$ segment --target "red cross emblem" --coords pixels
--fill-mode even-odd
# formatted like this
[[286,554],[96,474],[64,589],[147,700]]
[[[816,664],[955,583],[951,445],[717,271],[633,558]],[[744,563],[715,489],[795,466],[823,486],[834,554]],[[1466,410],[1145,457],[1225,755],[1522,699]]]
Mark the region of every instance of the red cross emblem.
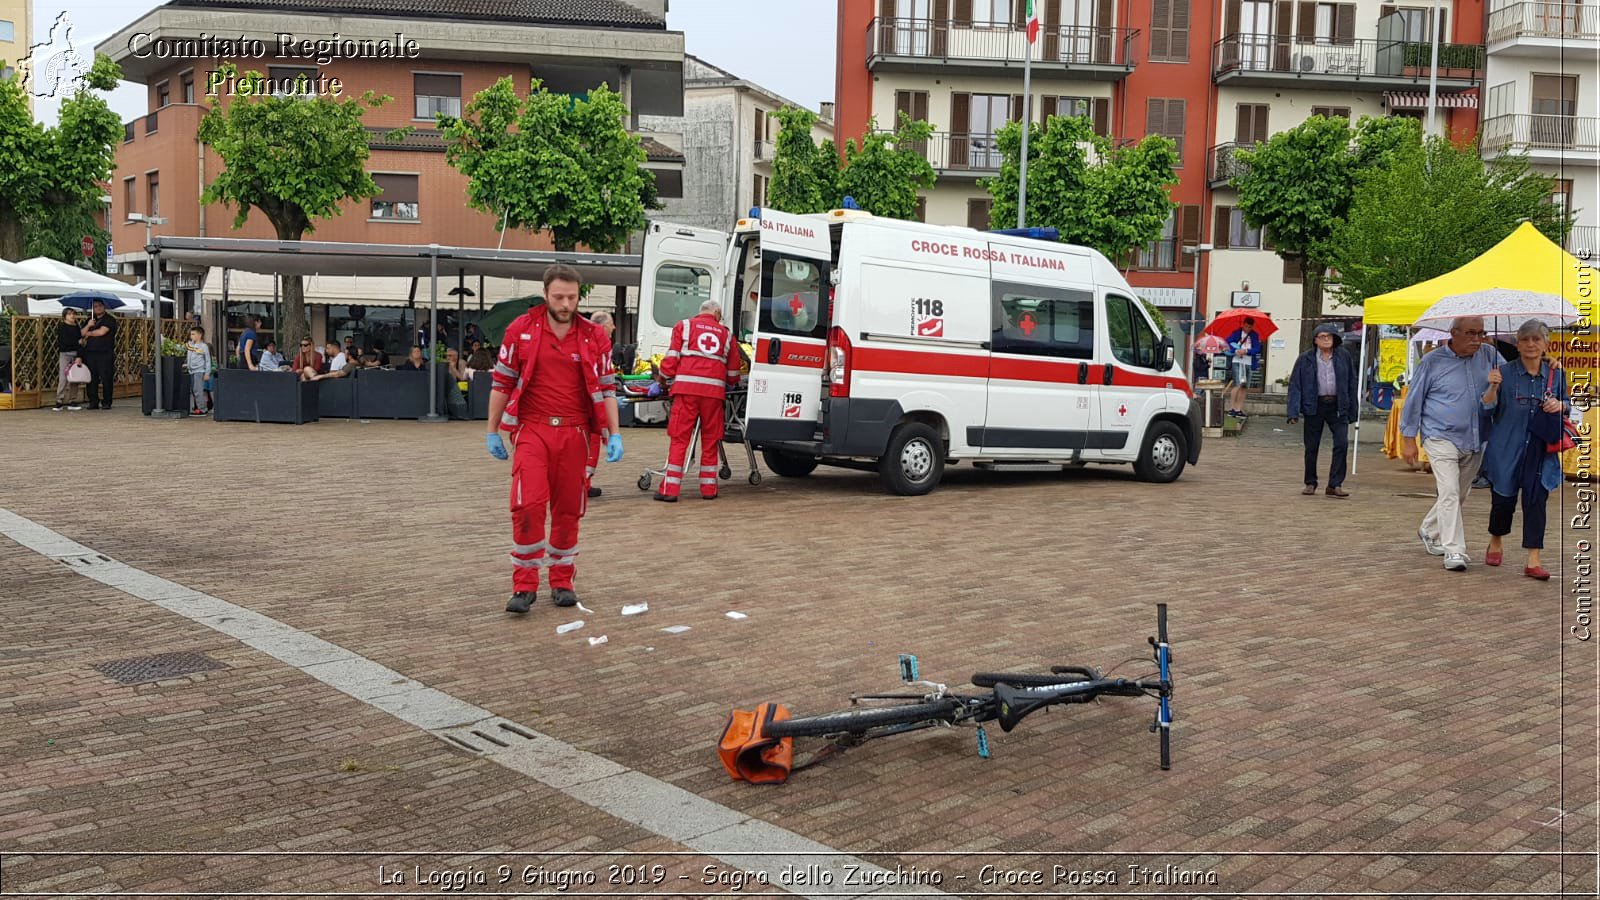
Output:
[[1125,417],[1127,414],[1127,408],[1125,404],[1123,404],[1118,407],[1119,416]]
[[1037,327],[1037,323],[1034,317],[1031,313],[1025,313],[1020,320],[1018,327],[1025,336],[1031,336]]
[[794,295],[789,304],[790,309],[793,315],[798,316],[803,313],[805,304],[801,299],[798,294]]

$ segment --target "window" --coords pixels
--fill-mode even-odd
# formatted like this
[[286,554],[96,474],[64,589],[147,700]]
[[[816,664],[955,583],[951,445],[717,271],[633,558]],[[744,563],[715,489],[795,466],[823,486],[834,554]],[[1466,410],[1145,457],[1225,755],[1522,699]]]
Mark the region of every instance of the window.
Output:
[[414,116],[418,119],[433,120],[438,114],[458,118],[461,113],[461,75],[413,73],[415,102]]
[[1215,215],[1213,233],[1213,242],[1216,249],[1261,249],[1261,229],[1249,227],[1241,209],[1232,206],[1218,205],[1215,209]]
[[1282,279],[1285,284],[1299,284],[1303,283],[1303,278],[1299,259],[1283,257],[1283,277]]
[[268,66],[268,82],[264,93],[273,96],[308,97],[314,95],[319,77],[319,70],[313,67]]
[[1530,140],[1534,146],[1549,147],[1570,147],[1574,145],[1575,129],[1577,75],[1532,74],[1532,111]]
[[1009,121],[1015,118],[1011,95],[1002,94],[970,94],[970,111],[967,130],[969,136],[968,164],[974,168],[999,168],[1001,155],[994,135]]
[[1041,288],[996,284],[992,341],[993,352],[1092,360],[1094,347],[1093,298],[1088,292],[1070,291],[1047,291]]
[[773,252],[762,256],[762,285],[759,318],[761,331],[822,339],[825,335],[828,322],[822,312],[822,293],[826,284],[826,269],[816,261],[782,256]]
[[371,200],[371,218],[376,219],[406,221],[419,221],[418,176],[414,174],[399,174],[373,173],[373,178],[381,193]]
[[1174,209],[1163,224],[1161,236],[1139,251],[1135,267],[1141,269],[1150,270],[1171,271],[1177,268],[1175,232],[1177,227],[1177,210]]
[[[1380,18],[1397,15],[1401,24],[1400,40],[1411,43],[1426,43],[1432,41],[1432,8],[1416,7],[1397,7],[1383,4],[1380,8]],[[1440,22],[1440,40],[1447,43],[1450,39],[1448,28],[1448,9],[1441,9]]]
[[894,121],[891,127],[897,127],[901,113],[908,115],[913,121],[924,121],[928,119],[928,109],[929,95],[927,91],[895,90],[895,113]]
[[0,81],[8,81],[12,79],[15,73],[15,69],[10,66],[0,66]]
[[1313,106],[1311,109],[1311,116],[1321,116],[1325,118],[1340,118],[1351,119],[1351,110],[1347,107],[1323,106]]
[[756,207],[761,207],[765,206],[767,191],[767,178],[759,174],[754,174],[753,179],[752,205]]
[[1190,0],[1152,0],[1152,21],[1149,40],[1149,60],[1161,62],[1187,62],[1189,58],[1189,30]]
[[1178,160],[1176,167],[1182,167],[1185,124],[1186,101],[1182,99],[1151,98],[1147,100],[1147,112],[1146,133],[1163,135],[1175,140]]
[[170,89],[169,82],[163,81],[158,84],[155,89],[156,97],[156,108],[159,109],[170,105]]
[[992,198],[975,198],[967,200],[967,227],[979,230],[988,230],[990,226],[990,220],[992,205]]
[[683,174],[681,170],[671,169],[651,169],[650,171],[654,178],[657,198],[678,199],[683,197]]
[[670,328],[697,314],[703,302],[711,298],[711,275],[708,270],[671,264],[664,264],[657,268],[653,306],[653,315],[658,325]]
[[181,102],[188,104],[195,104],[195,95],[194,78],[192,72],[184,74],[181,78]]
[[147,188],[147,216],[160,217],[159,188],[159,177],[157,172],[150,172],[146,174]]
[[915,207],[914,215],[915,221],[926,223],[927,219],[927,196],[918,196]]
[[1009,9],[1012,0],[972,0],[972,23],[979,26],[1002,26],[1009,25],[1011,16]]
[[1514,100],[1515,82],[1505,82],[1490,87],[1487,92],[1484,114],[1484,118],[1493,118],[1511,112],[1511,106]]
[[1235,141],[1239,146],[1249,147],[1266,141],[1269,135],[1268,117],[1269,111],[1269,104],[1249,104],[1241,103],[1236,106],[1236,130]]
[[1314,3],[1300,0],[1298,40],[1305,43],[1349,45],[1354,43],[1355,17],[1355,3]]
[[137,200],[136,180],[132,175],[124,179],[123,188],[124,186],[123,197],[124,213],[123,218],[127,219],[128,215],[139,211]]
[[1572,195],[1573,181],[1569,179],[1554,179],[1552,183],[1552,191],[1548,198],[1550,203],[1564,216],[1570,215],[1572,211]]
[[1047,95],[1041,98],[1040,107],[1040,123],[1047,123],[1050,116],[1075,117],[1085,117],[1090,119],[1092,131],[1102,136],[1110,137],[1110,104],[1108,98],[1097,98]]
[[1125,364],[1147,368],[1157,368],[1158,364],[1156,349],[1160,339],[1134,300],[1120,295],[1108,294],[1105,299],[1108,335],[1114,358]]
[[15,23],[10,20],[0,19],[0,41],[11,42],[15,42]]

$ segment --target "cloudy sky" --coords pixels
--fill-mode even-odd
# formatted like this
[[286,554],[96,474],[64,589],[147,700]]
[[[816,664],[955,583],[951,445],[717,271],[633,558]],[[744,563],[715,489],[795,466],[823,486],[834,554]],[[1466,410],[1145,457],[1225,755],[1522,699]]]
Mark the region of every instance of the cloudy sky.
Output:
[[[801,0],[785,3],[761,2],[760,18],[751,18],[752,0],[669,0],[668,28],[684,32],[687,51],[798,103],[815,108],[820,101],[833,100],[836,0]],[[72,26],[72,44],[86,50],[138,17],[141,12],[161,4],[142,0],[35,0],[35,41],[47,41],[49,29],[63,11]],[[111,96],[111,104],[127,122],[147,112],[143,87],[125,85]],[[43,121],[55,122],[56,101],[40,99],[34,108]]]

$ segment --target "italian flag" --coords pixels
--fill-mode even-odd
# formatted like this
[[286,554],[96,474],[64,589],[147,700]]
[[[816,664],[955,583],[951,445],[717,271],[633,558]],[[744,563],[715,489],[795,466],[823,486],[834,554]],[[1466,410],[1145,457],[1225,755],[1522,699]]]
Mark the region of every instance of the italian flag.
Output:
[[1026,9],[1026,33],[1029,44],[1035,43],[1042,28],[1042,23],[1038,6],[1038,0],[1027,0]]

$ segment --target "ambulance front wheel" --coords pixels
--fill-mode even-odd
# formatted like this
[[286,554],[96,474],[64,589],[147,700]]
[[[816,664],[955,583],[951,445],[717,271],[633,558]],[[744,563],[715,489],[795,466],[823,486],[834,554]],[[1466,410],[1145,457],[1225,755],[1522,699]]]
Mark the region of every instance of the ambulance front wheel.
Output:
[[1136,475],[1140,480],[1156,483],[1169,483],[1178,478],[1185,465],[1187,453],[1186,441],[1183,434],[1175,424],[1167,421],[1159,421],[1152,424],[1146,436],[1141,454],[1134,466]]
[[879,462],[879,472],[885,486],[893,493],[905,496],[921,495],[930,492],[940,481],[944,466],[945,449],[937,431],[929,425],[919,422],[906,422],[895,429],[890,439],[886,454]]

